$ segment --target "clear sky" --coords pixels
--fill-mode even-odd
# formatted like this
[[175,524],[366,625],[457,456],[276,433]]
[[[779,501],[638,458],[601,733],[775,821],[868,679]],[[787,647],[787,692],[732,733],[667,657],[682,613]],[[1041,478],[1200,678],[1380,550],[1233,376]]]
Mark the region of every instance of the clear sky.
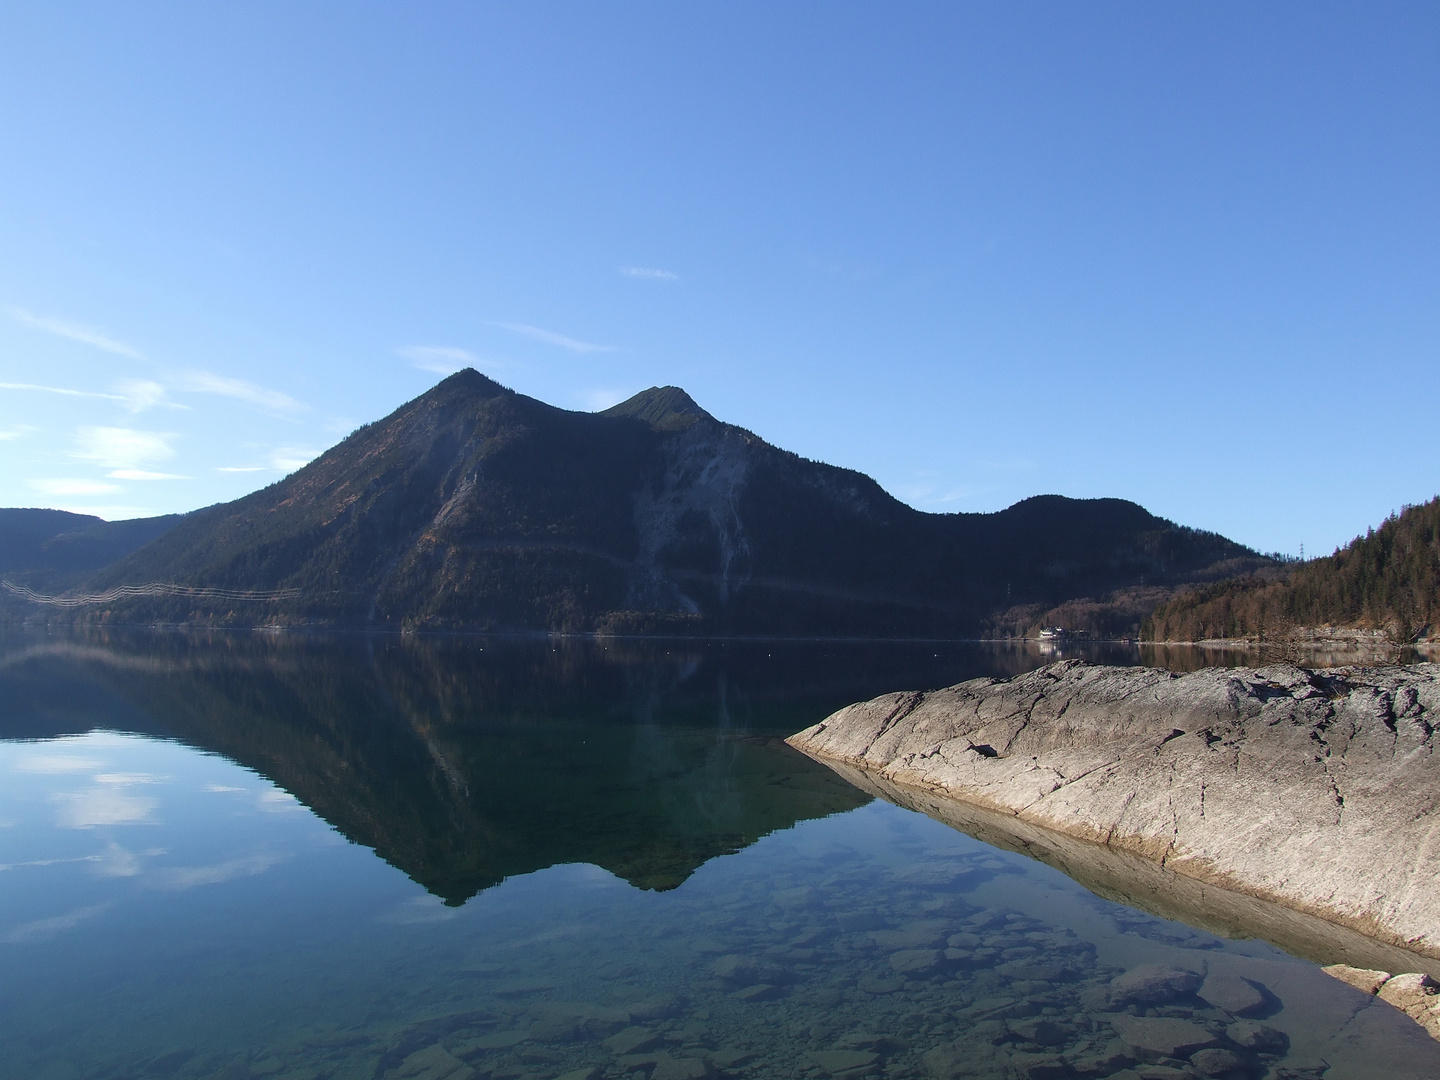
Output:
[[996,510],[1033,493],[1120,497],[1265,550],[1324,552],[1440,485],[1440,6],[1435,3],[595,3],[347,3],[7,3],[0,7],[0,505],[54,506],[120,517],[190,509],[259,488],[467,363],[520,391],[569,409],[601,408],[651,384],[680,384],[711,412],[805,456],[863,470],[908,503],[930,511]]

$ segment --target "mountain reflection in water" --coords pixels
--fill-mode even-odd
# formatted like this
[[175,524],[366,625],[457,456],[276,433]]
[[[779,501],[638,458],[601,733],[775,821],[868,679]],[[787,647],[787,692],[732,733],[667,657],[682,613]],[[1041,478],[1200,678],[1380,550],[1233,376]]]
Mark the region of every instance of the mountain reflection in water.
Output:
[[9,713],[7,737],[52,736],[106,726],[177,740],[227,757],[275,781],[351,840],[367,847],[451,905],[507,878],[564,862],[592,862],[644,889],[672,889],[709,858],[739,849],[777,828],[862,805],[870,798],[785,746],[780,737],[794,728],[786,705],[795,692],[784,676],[734,680],[719,648],[639,648],[580,641],[366,639],[319,640],[291,635],[146,635],[63,642],[11,650],[0,675]]
[[276,782],[351,840],[372,850],[452,906],[509,877],[561,863],[591,862],[646,890],[674,888],[711,857],[740,849],[773,830],[861,805],[870,798],[783,744],[782,738],[845,704],[901,687],[945,685],[977,674],[1024,670],[1050,658],[1021,649],[997,650],[972,644],[684,642],[447,638],[124,632],[63,639],[14,638],[0,658],[0,684],[9,706],[0,737],[47,737],[107,727],[176,740],[229,758]]
[[[134,632],[81,638],[24,634],[0,645],[0,1080],[768,1080],[794,1076],[886,1080],[1007,1080],[1052,1077],[1411,1080],[1440,1075],[1440,1048],[1403,1014],[1260,942],[1229,941],[1099,898],[1051,868],[859,791],[779,742],[842,704],[901,687],[932,687],[1039,666],[1038,651],[970,644],[649,642]],[[1090,645],[1085,659],[1135,662],[1140,653]]]

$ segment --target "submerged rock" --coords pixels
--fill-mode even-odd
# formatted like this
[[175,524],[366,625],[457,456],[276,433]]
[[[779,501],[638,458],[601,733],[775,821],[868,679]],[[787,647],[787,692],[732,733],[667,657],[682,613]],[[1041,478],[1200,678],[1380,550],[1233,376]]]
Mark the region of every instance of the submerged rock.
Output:
[[1243,1072],[1248,1069],[1250,1062],[1239,1054],[1231,1050],[1223,1048],[1206,1048],[1198,1051],[1191,1056],[1190,1063],[1203,1077],[1220,1077]]
[[661,1054],[658,1059],[649,1080],[710,1080],[718,1076],[718,1071],[713,1064],[701,1058],[675,1058]]
[[471,1080],[476,1075],[474,1070],[437,1043],[423,1050],[417,1051],[406,1057],[399,1067],[388,1073],[387,1077],[396,1080]]
[[641,1053],[657,1045],[661,1039],[659,1033],[650,1028],[642,1026],[631,1026],[604,1040],[605,1047],[618,1056],[627,1056]]
[[1218,1008],[1235,1016],[1242,1016],[1262,1010],[1269,1000],[1264,990],[1249,980],[1234,975],[1209,975],[1199,989],[1198,995],[1201,999]]
[[825,1074],[834,1076],[858,1072],[869,1068],[879,1061],[879,1056],[873,1052],[852,1050],[827,1050],[810,1053],[810,1058]]
[[1252,1021],[1239,1021],[1226,1028],[1226,1037],[1237,1046],[1261,1053],[1282,1053],[1289,1047],[1289,1039],[1284,1033],[1270,1026]]
[[1134,1048],[1169,1058],[1185,1057],[1199,1049],[1218,1045],[1222,1040],[1205,1028],[1186,1020],[1164,1017],[1142,1017],[1120,1014],[1110,1018],[1110,1022],[1124,1041]]
[[1202,986],[1203,976],[1190,970],[1164,965],[1142,964],[1112,980],[1109,991],[1109,999],[1112,1004],[1122,1006],[1130,1004],[1149,1005],[1162,1004],[1193,995]]

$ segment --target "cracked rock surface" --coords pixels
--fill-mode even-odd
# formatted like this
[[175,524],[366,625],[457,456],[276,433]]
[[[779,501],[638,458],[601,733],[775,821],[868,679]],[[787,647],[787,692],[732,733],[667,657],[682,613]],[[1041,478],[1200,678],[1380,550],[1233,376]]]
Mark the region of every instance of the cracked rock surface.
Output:
[[1107,667],[1066,660],[1011,679],[976,679],[939,691],[896,693],[847,707],[788,740],[805,754],[1011,816],[1020,821],[1156,861],[1180,875],[1293,908],[1425,956],[1440,958],[1440,776],[1434,727],[1440,720],[1440,664],[1313,671],[1284,664],[1255,669],[1210,669],[1179,675],[1160,669]]

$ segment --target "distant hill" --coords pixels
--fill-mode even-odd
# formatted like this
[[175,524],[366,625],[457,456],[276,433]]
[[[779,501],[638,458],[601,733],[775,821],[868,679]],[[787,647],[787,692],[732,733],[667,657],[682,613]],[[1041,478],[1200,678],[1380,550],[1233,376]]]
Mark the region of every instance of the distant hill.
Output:
[[0,508],[0,574],[34,585],[50,585],[77,574],[102,568],[155,539],[174,526],[183,515],[176,515],[108,522],[98,517],[48,509]]
[[[293,475],[245,498],[194,512],[158,539],[87,580],[90,593],[156,580],[225,594],[127,597],[89,610],[92,620],[234,624],[295,623],[438,629],[908,636],[975,634],[992,627],[996,614],[1026,604],[1040,611],[1076,597],[1097,597],[1132,586],[1168,587],[1235,574],[1268,561],[1216,534],[1179,527],[1123,500],[1038,496],[994,514],[926,514],[900,503],[863,474],[806,460],[712,417],[677,387],[654,388],[600,414],[570,412],[524,397],[469,369],[354,434]],[[263,600],[237,600],[235,590],[289,590]]]
[[1418,506],[1408,507],[1333,554],[1296,566],[1281,582],[1251,575],[1226,580],[1184,593],[1158,608],[1147,622],[1144,633],[1149,640],[1182,641],[1270,636],[1293,627],[1384,630],[1396,642],[1412,641],[1422,636],[1440,636],[1440,497]]

